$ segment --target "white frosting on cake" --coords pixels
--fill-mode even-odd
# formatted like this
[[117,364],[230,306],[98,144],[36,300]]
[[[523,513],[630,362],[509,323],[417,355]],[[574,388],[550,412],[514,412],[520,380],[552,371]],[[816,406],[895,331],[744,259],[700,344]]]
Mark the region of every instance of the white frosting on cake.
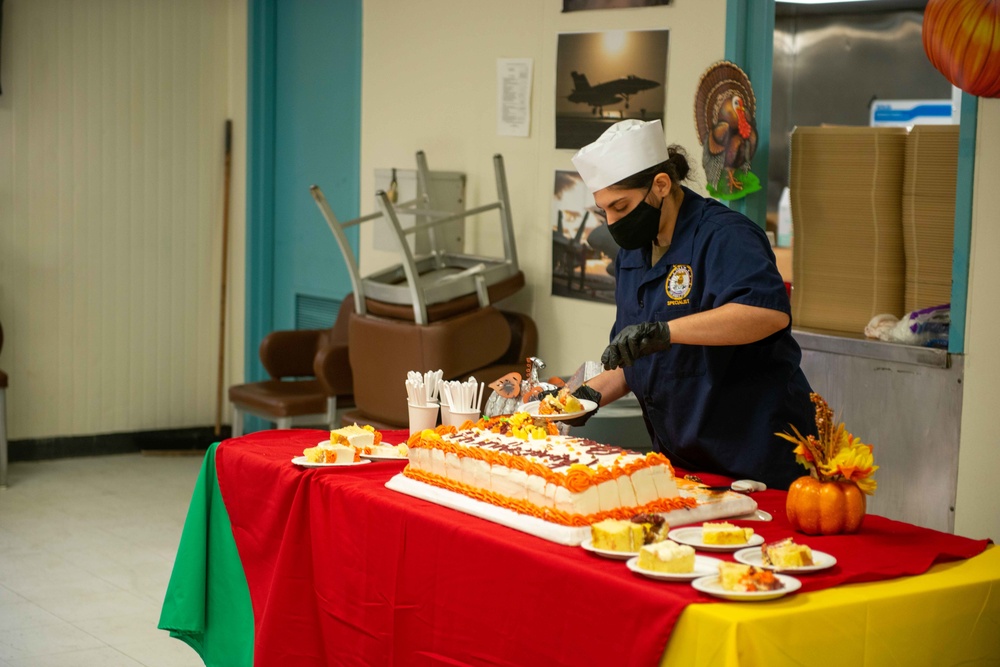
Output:
[[374,433],[355,424],[338,429],[331,430],[331,442],[336,443],[337,436],[343,437],[350,446],[360,449],[373,446],[374,442]]
[[618,492],[621,506],[628,507],[637,506],[638,504],[631,480],[629,476],[624,475],[617,478]]
[[372,454],[376,456],[394,457],[400,457],[401,455],[399,449],[395,446],[388,444],[380,444],[372,447]]
[[334,444],[329,447],[330,451],[334,452],[336,459],[336,463],[340,464],[354,462],[355,448],[348,446]]
[[[645,455],[579,438],[557,435],[527,440],[478,428],[473,428],[439,436],[431,433],[426,445],[421,437],[411,441],[409,470],[418,478],[420,470],[469,487],[494,493],[514,501],[526,501],[535,507],[552,509],[572,515],[592,515],[627,508],[637,508],[664,499],[677,498],[679,494],[671,469],[662,457],[649,459]],[[588,485],[553,483],[550,473],[544,476],[527,466],[528,471],[508,466],[505,458],[485,455],[486,460],[470,454],[462,448],[478,448],[522,458],[560,475],[593,475],[594,482],[604,476],[602,481]],[[447,443],[456,444],[458,453],[443,450],[434,445],[438,437],[447,450]]]

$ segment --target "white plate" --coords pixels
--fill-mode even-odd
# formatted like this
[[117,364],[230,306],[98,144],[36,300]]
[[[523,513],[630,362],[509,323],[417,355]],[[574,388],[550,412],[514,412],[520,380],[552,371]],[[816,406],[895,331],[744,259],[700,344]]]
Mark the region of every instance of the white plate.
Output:
[[740,550],[733,554],[734,559],[741,563],[778,572],[803,573],[808,573],[826,569],[834,566],[837,562],[836,558],[824,552],[813,550],[812,554],[815,565],[798,567],[780,567],[764,564],[761,549],[757,547],[753,547]]
[[626,560],[638,556],[638,552],[628,552],[608,550],[594,547],[591,538],[587,538],[581,543],[581,547],[587,551],[604,557],[616,560]]
[[360,458],[364,460],[375,461],[397,461],[406,460],[409,458],[405,456],[388,456],[369,454],[359,454]]
[[583,410],[570,413],[552,414],[539,414],[538,411],[540,401],[533,401],[526,403],[517,410],[520,412],[526,412],[533,418],[541,418],[548,419],[552,421],[559,421],[573,419],[593,411],[598,407],[596,402],[584,399],[579,399],[584,409]]
[[785,585],[778,590],[750,592],[729,591],[723,588],[718,573],[708,576],[698,578],[691,582],[692,587],[701,592],[724,599],[738,601],[761,601],[775,599],[797,591],[801,586],[801,582],[793,577],[781,574],[774,574],[776,578]]
[[308,462],[305,456],[298,456],[291,460],[293,464],[308,468],[343,468],[367,464],[372,461],[362,460],[357,462],[341,463],[330,463]]
[[626,563],[627,568],[635,573],[654,579],[662,581],[688,581],[700,578],[704,578],[708,575],[718,572],[718,564],[722,561],[713,557],[695,555],[695,559],[694,570],[689,573],[675,573],[657,572],[644,569],[638,566],[638,557],[630,558]]
[[671,530],[668,534],[668,538],[676,542],[689,545],[699,550],[718,552],[730,552],[739,550],[751,546],[758,546],[764,543],[764,538],[755,532],[746,543],[740,544],[723,545],[711,544],[705,544],[702,539],[702,526],[684,527]]

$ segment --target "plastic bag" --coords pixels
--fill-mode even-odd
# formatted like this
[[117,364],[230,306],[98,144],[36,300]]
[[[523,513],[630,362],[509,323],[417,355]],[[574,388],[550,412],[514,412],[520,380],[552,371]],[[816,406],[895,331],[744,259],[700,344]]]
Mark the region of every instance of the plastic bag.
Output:
[[901,319],[891,314],[875,315],[865,328],[865,335],[870,338],[875,338],[884,341],[947,349],[950,325],[950,304],[944,304],[910,312]]

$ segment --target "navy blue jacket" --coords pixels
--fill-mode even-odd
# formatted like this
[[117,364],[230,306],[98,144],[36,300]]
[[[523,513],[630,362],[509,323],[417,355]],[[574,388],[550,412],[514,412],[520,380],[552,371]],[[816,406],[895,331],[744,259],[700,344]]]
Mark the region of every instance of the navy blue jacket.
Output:
[[[792,423],[804,434],[816,432],[809,384],[800,368],[801,352],[789,327],[753,344],[733,346],[706,346],[675,344],[668,350],[637,359],[634,366],[624,368],[627,384],[638,398],[654,448],[666,454],[677,467],[763,481],[770,487],[784,488],[807,471],[794,461],[793,445],[773,435],[777,432],[789,432]],[[649,321],[667,321],[732,303],[763,307],[790,314],[790,302],[765,233],[747,217],[684,187],[684,196],[669,249],[652,268],[650,248],[619,251],[615,262],[617,315],[611,338],[628,325]]]

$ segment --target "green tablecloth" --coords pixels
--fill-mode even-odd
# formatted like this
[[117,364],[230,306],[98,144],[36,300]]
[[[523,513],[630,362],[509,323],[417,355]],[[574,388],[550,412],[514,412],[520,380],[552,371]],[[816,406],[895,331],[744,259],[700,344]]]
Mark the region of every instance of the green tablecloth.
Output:
[[158,627],[190,645],[202,658],[207,667],[252,667],[254,648],[254,619],[248,586],[233,536],[230,521],[219,490],[215,465],[216,443],[209,448],[195,486],[161,613]]

